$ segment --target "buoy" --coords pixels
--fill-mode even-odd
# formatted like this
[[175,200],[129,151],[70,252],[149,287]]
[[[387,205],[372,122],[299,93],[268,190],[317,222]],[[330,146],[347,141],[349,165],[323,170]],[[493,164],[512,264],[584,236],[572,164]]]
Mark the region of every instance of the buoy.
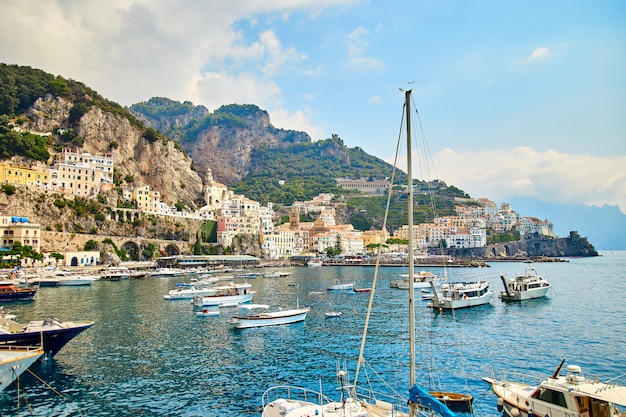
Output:
[[510,413],[512,417],[519,417],[520,415],[520,410],[517,408],[512,408]]

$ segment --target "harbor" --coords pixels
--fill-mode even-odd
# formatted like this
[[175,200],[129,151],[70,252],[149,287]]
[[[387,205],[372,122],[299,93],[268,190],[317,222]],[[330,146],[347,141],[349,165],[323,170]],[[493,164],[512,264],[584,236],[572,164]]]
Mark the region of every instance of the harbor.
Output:
[[[335,281],[354,282],[357,288],[369,287],[373,266],[324,266],[320,268],[290,267],[280,269],[291,274],[277,278],[260,276],[247,280],[256,292],[253,302],[289,309],[298,303],[311,309],[305,321],[288,325],[236,330],[229,323],[236,308],[222,307],[218,316],[202,317],[190,300],[166,300],[163,296],[190,277],[96,281],[90,286],[40,288],[35,301],[4,304],[22,323],[51,316],[64,321],[92,321],[96,324],[79,335],[54,356],[35,363],[28,372],[20,377],[20,402],[15,384],[0,393],[0,414],[15,416],[88,415],[114,416],[129,415],[156,416],[260,416],[262,393],[272,385],[307,382],[313,390],[321,385],[328,396],[335,395],[337,363],[346,364],[349,372],[354,370],[370,292],[326,291]],[[618,294],[625,292],[626,252],[621,251],[590,258],[570,258],[569,262],[543,263],[533,265],[554,287],[546,298],[506,303],[494,297],[489,304],[451,312],[428,308],[425,301],[416,302],[417,362],[418,382],[426,387],[473,394],[475,416],[498,417],[497,400],[482,378],[501,371],[535,372],[550,376],[563,358],[584,370],[587,376],[606,380],[626,374],[626,335],[617,327],[626,312],[621,297],[606,297],[607,292]],[[405,311],[407,291],[389,287],[402,269],[383,267],[380,272],[365,356],[373,368],[394,382],[401,394],[405,394],[408,344]],[[488,268],[429,268],[431,272],[458,280],[484,279],[498,292],[502,289],[501,274],[511,278],[523,272],[526,264],[515,262],[495,262]],[[326,312],[341,312],[341,316],[328,320]]]

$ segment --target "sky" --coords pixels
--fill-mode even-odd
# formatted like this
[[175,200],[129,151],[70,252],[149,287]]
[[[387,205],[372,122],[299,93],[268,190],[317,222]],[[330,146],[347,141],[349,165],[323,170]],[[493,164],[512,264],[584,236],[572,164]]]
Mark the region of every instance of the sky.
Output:
[[418,0],[202,0],[0,0],[0,62],[29,66],[84,83],[109,99],[126,107],[158,96],[203,105],[212,111],[226,104],[254,104],[267,111],[274,127],[306,131],[314,141],[338,135],[348,147],[360,147],[368,153],[392,163],[401,124],[403,89],[411,89],[426,145],[422,150],[434,167],[433,177],[460,188],[473,197],[487,197],[501,204],[514,197],[530,197],[549,203],[616,205],[626,214],[626,2],[619,0],[580,1],[576,0]]

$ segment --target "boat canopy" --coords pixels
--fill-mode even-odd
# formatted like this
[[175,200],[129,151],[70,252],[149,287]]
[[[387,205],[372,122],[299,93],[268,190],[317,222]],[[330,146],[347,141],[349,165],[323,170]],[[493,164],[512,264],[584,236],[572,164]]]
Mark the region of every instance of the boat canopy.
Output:
[[438,413],[444,417],[456,417],[456,414],[453,412],[444,404],[416,384],[409,391],[410,394],[409,401],[418,404],[420,404],[429,408]]
[[29,219],[26,217],[12,216],[11,219],[12,223],[29,223]]

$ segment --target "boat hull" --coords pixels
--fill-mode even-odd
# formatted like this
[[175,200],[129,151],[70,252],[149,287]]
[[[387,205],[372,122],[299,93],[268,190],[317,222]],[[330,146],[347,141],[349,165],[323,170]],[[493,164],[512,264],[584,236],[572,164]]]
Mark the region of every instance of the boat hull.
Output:
[[53,356],[57,354],[63,347],[75,337],[96,323],[92,322],[86,322],[84,323],[78,323],[74,326],[57,329],[47,329],[44,327],[42,331],[33,331],[10,333],[4,334],[0,332],[0,346],[4,345],[14,347],[19,346],[23,347],[30,346],[40,346],[43,338],[43,348],[46,354]]
[[251,301],[255,293],[248,293],[248,294],[229,296],[217,296],[213,297],[209,296],[205,296],[201,297],[201,306],[222,306],[220,307],[236,306],[240,304],[246,303]]
[[265,313],[259,316],[254,316],[240,317],[236,316],[232,318],[230,322],[233,327],[237,329],[282,325],[300,322],[305,320],[310,309],[301,309],[299,310],[288,310],[270,313]]
[[6,293],[0,294],[0,302],[15,301],[28,301],[33,300],[34,296],[36,295],[37,289],[30,290],[22,290],[10,293]]
[[14,349],[4,349],[0,350],[0,393],[6,388],[24,372],[28,369],[29,366],[42,356],[43,352],[41,349],[29,350],[26,348],[18,348]]

